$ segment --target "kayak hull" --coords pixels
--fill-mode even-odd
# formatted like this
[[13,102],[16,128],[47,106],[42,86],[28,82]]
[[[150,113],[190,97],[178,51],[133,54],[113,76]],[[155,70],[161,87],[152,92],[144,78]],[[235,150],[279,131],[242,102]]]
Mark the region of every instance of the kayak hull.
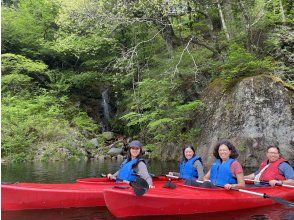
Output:
[[2,202],[1,207],[3,211],[14,210],[37,209],[67,208],[74,207],[84,207],[105,206],[104,198],[102,193],[104,188],[111,188],[113,185],[113,183],[107,183],[96,186],[92,185],[85,185],[73,183],[74,184],[48,184],[18,183],[20,184],[4,185],[1,186],[1,196]]
[[[85,178],[83,179],[78,179],[76,183],[56,184],[34,183],[26,183],[4,184],[1,185],[1,207],[2,211],[36,209],[70,208],[73,207],[88,207],[105,206],[103,191],[104,189],[116,187],[130,188],[128,184],[120,182],[119,183],[112,180],[108,180],[107,178]],[[154,184],[158,185],[163,185],[166,180],[165,176],[154,179]]]
[[[193,187],[189,187],[182,185],[178,185],[177,189],[171,189],[159,188],[151,189],[144,195],[140,197],[135,196],[130,190],[114,189],[108,189],[104,190],[104,197],[107,207],[112,214],[117,217],[141,216],[160,215],[189,215],[193,214],[226,211],[230,211],[244,209],[259,207],[274,204],[274,202],[270,199],[264,199],[264,198],[235,191],[220,189],[206,189]],[[261,188],[249,188],[253,191],[263,193],[265,192],[269,195],[277,196],[289,200],[294,200],[294,191],[290,189],[284,189],[280,187],[267,188],[263,187]]]

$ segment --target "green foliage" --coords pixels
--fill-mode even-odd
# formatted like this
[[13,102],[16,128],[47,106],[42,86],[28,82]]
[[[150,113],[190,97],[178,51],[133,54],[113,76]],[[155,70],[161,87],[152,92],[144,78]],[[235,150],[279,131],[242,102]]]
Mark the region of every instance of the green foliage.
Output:
[[80,74],[78,74],[73,77],[70,78],[70,82],[73,86],[75,88],[80,89],[84,89],[84,88],[97,85],[96,83],[101,84],[103,83],[102,76],[103,75],[96,72],[83,72]]
[[89,118],[87,114],[84,112],[79,112],[79,114],[74,116],[74,117],[72,121],[76,127],[77,126],[80,130],[84,131],[93,132],[97,131],[99,127],[97,126],[93,120]]
[[111,32],[113,31],[111,24],[105,25],[108,19],[108,15],[103,18],[106,12],[101,12],[101,6],[104,1],[85,1],[79,0],[74,2],[70,1],[60,1],[61,8],[56,20],[59,28],[56,32],[54,42],[49,42],[47,45],[58,57],[64,64],[75,68],[79,67],[85,70],[99,70],[103,67],[107,66],[109,62],[114,60],[118,49],[116,40]]
[[52,40],[54,36],[54,32],[56,27],[54,20],[58,12],[59,8],[55,1],[51,0],[20,0],[17,5],[17,7],[9,6],[2,6],[2,25],[3,31],[2,40],[3,52],[15,52],[32,57],[36,57],[39,53],[38,49],[42,48],[43,43],[47,40]]
[[[115,39],[107,38],[98,34],[92,34],[89,36],[80,36],[75,33],[67,33],[61,32],[58,36],[55,42],[49,48],[59,55],[61,59],[67,62],[71,62],[73,66],[73,64],[79,64],[82,68],[87,69],[98,69],[102,66],[105,66],[113,59],[116,46],[115,45]],[[96,58],[99,57],[99,59]]]
[[262,74],[268,74],[272,73],[274,67],[274,63],[272,59],[271,58],[259,59],[255,56],[252,54],[248,52],[243,48],[235,44],[233,44],[230,48],[228,55],[223,66],[222,67],[221,77],[223,78],[228,82],[229,82],[240,77],[257,75]]
[[134,99],[130,108],[134,110],[137,109],[141,112],[139,113],[133,111],[121,117],[128,122],[127,126],[135,131],[139,129],[146,135],[154,141],[159,141],[163,142],[170,141],[179,141],[181,136],[184,132],[187,122],[191,121],[193,113],[197,108],[203,107],[203,104],[198,100],[188,103],[183,103],[181,94],[176,94],[170,81],[164,79],[160,80],[146,79],[140,83],[136,92],[133,97]]
[[206,64],[207,60],[212,54],[205,50],[184,52],[181,50],[175,51],[173,59],[164,53],[153,55],[150,67],[141,74],[147,77],[137,84],[137,88],[132,94],[128,92],[124,95],[130,103],[126,103],[127,109],[121,119],[127,122],[127,128],[125,132],[132,136],[137,134],[141,137],[148,138],[152,143],[156,142],[165,143],[174,141],[179,142],[184,141],[190,135],[190,123],[195,119],[193,118],[195,110],[205,108],[202,102],[192,97],[186,97],[189,93],[193,94],[197,88],[195,85],[198,75],[195,71],[211,71]]
[[[143,110],[154,109],[158,107],[159,109],[162,108],[169,107],[170,105],[174,105],[174,100],[175,102],[181,98],[182,97],[173,96],[173,97],[168,95],[172,93],[174,84],[173,86],[169,80],[165,79],[161,80],[151,79],[146,79],[139,83],[138,95],[139,96],[135,97],[138,101],[139,105],[135,106],[140,108],[139,109]],[[135,105],[134,107],[131,109],[134,109]]]
[[47,145],[51,149],[59,147],[71,148],[78,139],[83,144],[85,138],[80,132],[89,132],[98,128],[82,113],[77,114],[73,119],[72,123],[80,129],[79,131],[70,127],[70,122],[66,119],[70,116],[64,114],[69,107],[64,105],[61,98],[60,100],[49,94],[45,94],[37,96],[33,96],[30,94],[22,94],[22,96],[13,96],[6,94],[2,99],[2,156],[6,156],[11,157],[24,154],[28,156],[33,153],[31,149],[37,149],[43,145]]
[[[92,148],[87,138],[97,137],[98,126],[75,103],[82,103],[83,108],[88,103],[86,99],[99,99],[103,88],[110,88],[116,116],[110,122],[115,132],[139,138],[149,143],[148,150],[155,150],[154,144],[163,145],[169,142],[195,142],[201,131],[193,126],[196,119],[195,112],[206,108],[199,99],[203,91],[214,78],[219,78],[209,86],[223,88],[223,81],[228,86],[244,77],[261,74],[271,74],[282,54],[286,57],[291,54],[291,29],[284,28],[280,35],[269,34],[273,28],[282,29],[276,25],[293,21],[292,1],[286,0],[275,0],[267,2],[260,0],[248,1],[236,2],[221,5],[229,34],[230,40],[225,38],[217,4],[210,1],[153,1],[139,0],[135,1],[95,0],[21,0],[17,1],[4,1],[2,9],[2,53],[2,90],[3,94],[2,107],[2,156],[10,156],[19,161],[34,157],[37,151],[45,159],[83,156],[78,147]],[[282,65],[289,76],[289,82],[293,81],[291,65]],[[282,19],[281,6],[284,8],[286,22]],[[99,138],[99,144],[103,145],[106,141]],[[290,37],[281,44],[287,33]],[[264,57],[264,53],[276,58]]]
[[28,76],[14,73],[15,74],[11,74],[3,76],[1,81],[2,87],[2,92],[7,92],[11,91],[12,93],[13,94],[20,93],[18,92],[30,90],[32,78]]
[[46,65],[41,61],[33,61],[21,55],[11,54],[12,53],[1,54],[2,62],[2,67],[1,65],[2,74],[25,74],[27,75],[32,73],[39,74],[44,74],[47,69],[47,65]]
[[143,147],[148,151],[152,151],[151,152],[155,150],[156,149],[156,145],[154,144],[147,144]]
[[197,100],[194,101],[186,104],[185,104],[178,106],[176,106],[176,111],[175,109],[176,113],[177,113],[181,115],[187,114],[192,111],[193,111],[199,107],[204,107],[204,105],[201,101]]
[[34,92],[39,84],[38,82],[42,83],[46,80],[46,76],[47,66],[41,61],[34,61],[23,56],[9,53],[1,55],[2,61],[1,59],[2,64],[1,68],[3,76],[2,79],[2,92],[11,92],[12,94],[16,94],[22,92],[28,91],[29,92]]
[[70,79],[71,81],[72,76],[74,76],[74,75],[73,71],[67,71],[49,70],[51,71],[47,71],[47,76],[49,77],[49,81],[47,84],[47,85],[52,91],[53,92],[57,94],[55,95],[65,94],[68,92],[72,85]]

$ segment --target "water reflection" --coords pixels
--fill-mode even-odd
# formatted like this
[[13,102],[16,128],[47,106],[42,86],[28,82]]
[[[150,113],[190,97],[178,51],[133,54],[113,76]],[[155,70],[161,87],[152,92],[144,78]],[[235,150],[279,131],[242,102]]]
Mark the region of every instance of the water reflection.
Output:
[[[294,211],[289,209],[284,209],[278,205],[273,205],[273,206],[229,212],[210,213],[204,214],[193,215],[183,216],[155,216],[141,217],[123,218],[126,220],[174,220],[178,219],[189,220],[195,219],[206,220],[273,220],[294,220]],[[40,210],[15,211],[5,212],[2,213],[2,220],[67,220],[73,220],[77,219],[84,220],[113,220],[117,218],[113,217],[106,208],[97,207],[95,208],[82,208],[62,209]]]
[[[99,176],[102,173],[113,173],[117,171],[122,161],[112,160],[87,160],[89,161],[84,161],[40,162],[30,162],[21,164],[17,163],[12,163],[2,164],[1,170],[2,172],[2,182],[40,182],[53,183],[70,182],[74,182],[78,178]],[[177,170],[177,162],[164,162],[158,161],[152,160],[154,161],[148,161],[148,166],[150,172],[157,175],[166,173],[171,170]]]

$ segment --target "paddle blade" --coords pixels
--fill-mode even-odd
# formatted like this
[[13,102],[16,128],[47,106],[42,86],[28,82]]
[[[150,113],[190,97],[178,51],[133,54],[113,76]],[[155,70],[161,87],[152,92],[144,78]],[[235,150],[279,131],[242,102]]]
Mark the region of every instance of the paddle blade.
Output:
[[277,203],[290,207],[294,207],[294,202],[288,201],[283,199],[279,197],[277,197],[265,195],[264,198],[268,198],[271,199]]
[[133,189],[136,196],[141,196],[145,194],[149,188],[149,185],[146,180],[142,179],[144,178],[137,177],[135,181],[131,181],[130,184],[130,185]]
[[135,183],[144,188],[145,188],[149,189],[149,185],[146,180],[140,177],[137,177],[135,181]]
[[212,188],[208,185],[211,185],[210,182],[206,181],[202,182],[204,181],[200,181],[198,182],[194,179],[186,179],[184,183],[185,185],[198,187],[200,186],[206,188]]
[[175,189],[176,187],[177,186],[173,183],[171,182],[173,181],[169,180],[166,182],[165,183],[163,186],[164,188],[168,188]]

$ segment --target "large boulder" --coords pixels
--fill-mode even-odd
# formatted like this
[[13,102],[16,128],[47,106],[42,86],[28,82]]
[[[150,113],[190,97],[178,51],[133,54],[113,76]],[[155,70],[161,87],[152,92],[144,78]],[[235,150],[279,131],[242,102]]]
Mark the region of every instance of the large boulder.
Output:
[[114,139],[114,133],[112,132],[107,131],[109,132],[103,132],[102,135],[106,140],[110,140]]
[[122,153],[122,149],[120,148],[111,148],[108,152],[107,154],[111,156],[116,156]]
[[214,146],[219,140],[228,139],[236,146],[240,153],[239,160],[243,166],[256,167],[265,157],[266,148],[270,145],[279,146],[283,154],[292,164],[294,159],[294,125],[293,121],[294,103],[294,91],[290,86],[286,86],[276,78],[268,76],[261,75],[243,79],[228,91],[223,92],[224,86],[221,81],[212,83],[203,94],[202,100],[207,106],[206,111],[198,114],[195,126],[201,128],[201,134],[198,140],[198,152],[208,166],[214,159],[212,154]]
[[97,148],[99,147],[99,143],[97,138],[94,138],[90,140],[90,141],[96,149]]

